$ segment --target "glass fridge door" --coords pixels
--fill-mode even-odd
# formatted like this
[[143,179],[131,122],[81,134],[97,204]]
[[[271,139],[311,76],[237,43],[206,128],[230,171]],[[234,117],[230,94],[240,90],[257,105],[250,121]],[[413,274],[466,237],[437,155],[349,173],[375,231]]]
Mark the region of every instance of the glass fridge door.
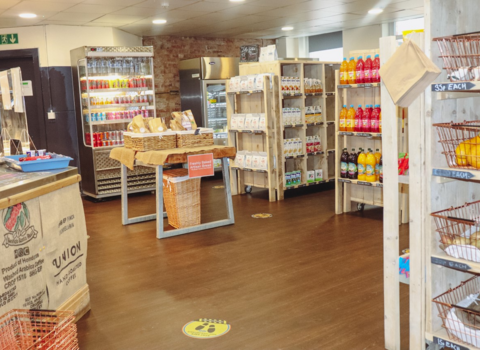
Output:
[[226,80],[205,80],[203,83],[203,88],[204,94],[203,98],[204,118],[204,124],[206,127],[214,129],[214,143],[218,145],[227,145],[227,123],[226,100]]

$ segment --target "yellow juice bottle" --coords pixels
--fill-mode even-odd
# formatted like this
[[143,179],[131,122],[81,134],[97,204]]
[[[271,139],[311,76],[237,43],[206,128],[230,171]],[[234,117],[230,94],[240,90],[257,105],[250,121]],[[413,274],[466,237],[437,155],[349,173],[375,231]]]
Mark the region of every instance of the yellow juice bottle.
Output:
[[340,70],[340,84],[348,84],[348,63],[346,58],[343,58],[342,65],[341,63]]
[[339,120],[339,131],[346,131],[346,126],[347,110],[346,105],[343,105],[343,107],[340,113]]
[[376,149],[376,151],[374,155],[376,159],[376,163],[375,170],[376,181],[379,181],[380,175],[380,160],[382,155],[379,151],[379,149]]
[[369,149],[369,151],[366,156],[366,172],[365,170],[366,176],[366,181],[369,182],[375,182],[376,180],[375,169],[377,162],[374,154],[373,154],[371,149]]
[[366,156],[364,152],[362,151],[359,155],[357,161],[358,180],[365,181],[366,179]]
[[348,84],[356,84],[356,62],[354,58],[355,57],[351,57],[349,62],[348,65]]
[[346,126],[346,131],[348,132],[352,132],[354,131],[355,119],[356,112],[352,104],[350,107],[350,108],[347,113]]

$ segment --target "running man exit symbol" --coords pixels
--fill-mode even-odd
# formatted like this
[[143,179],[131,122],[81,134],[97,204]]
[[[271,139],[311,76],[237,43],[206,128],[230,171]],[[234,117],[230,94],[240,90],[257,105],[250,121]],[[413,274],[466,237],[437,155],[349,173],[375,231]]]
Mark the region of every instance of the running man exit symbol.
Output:
[[14,44],[18,44],[19,42],[18,38],[18,34],[4,34],[0,35],[0,45]]

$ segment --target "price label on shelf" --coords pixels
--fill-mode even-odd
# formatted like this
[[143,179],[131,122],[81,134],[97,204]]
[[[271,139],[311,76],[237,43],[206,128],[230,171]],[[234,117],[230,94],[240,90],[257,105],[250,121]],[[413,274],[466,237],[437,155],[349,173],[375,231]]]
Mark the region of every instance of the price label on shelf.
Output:
[[433,169],[432,173],[434,177],[435,176],[447,177],[459,179],[468,180],[474,177],[475,176],[471,173],[467,171],[448,170],[446,169]]
[[466,271],[471,270],[470,266],[466,264],[440,258],[435,257],[431,257],[431,262],[434,264],[447,267],[454,269]]
[[465,346],[459,345],[448,340],[445,340],[434,336],[433,339],[433,343],[444,347],[444,349],[461,350],[471,350]]
[[436,84],[432,84],[431,90],[435,92],[457,91],[465,91],[472,90],[476,85],[470,82],[462,82],[460,83],[452,83]]

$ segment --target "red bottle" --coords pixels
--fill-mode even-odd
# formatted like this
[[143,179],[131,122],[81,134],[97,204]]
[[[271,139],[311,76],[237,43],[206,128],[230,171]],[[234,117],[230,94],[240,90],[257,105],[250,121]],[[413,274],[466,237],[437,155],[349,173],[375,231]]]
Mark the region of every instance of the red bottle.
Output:
[[364,132],[370,132],[371,126],[371,119],[372,109],[371,105],[366,105],[365,112],[364,110],[362,121],[362,126],[361,131]]
[[365,83],[372,83],[372,62],[371,57],[372,56],[368,55],[365,62],[364,67],[364,79]]
[[375,107],[372,112],[371,121],[371,128],[370,132],[374,133],[378,133],[379,131],[379,121],[380,109],[380,105],[376,104]]
[[364,113],[361,105],[358,105],[355,116],[355,124],[354,131],[357,132],[361,132],[362,130],[362,125],[363,115]]
[[380,82],[380,74],[379,76],[380,62],[379,56],[380,55],[376,54],[374,60],[372,64],[372,83],[376,83]]
[[359,56],[357,60],[356,73],[356,82],[357,84],[361,84],[365,83],[364,74],[364,68],[365,64],[362,58],[364,57],[360,56]]

